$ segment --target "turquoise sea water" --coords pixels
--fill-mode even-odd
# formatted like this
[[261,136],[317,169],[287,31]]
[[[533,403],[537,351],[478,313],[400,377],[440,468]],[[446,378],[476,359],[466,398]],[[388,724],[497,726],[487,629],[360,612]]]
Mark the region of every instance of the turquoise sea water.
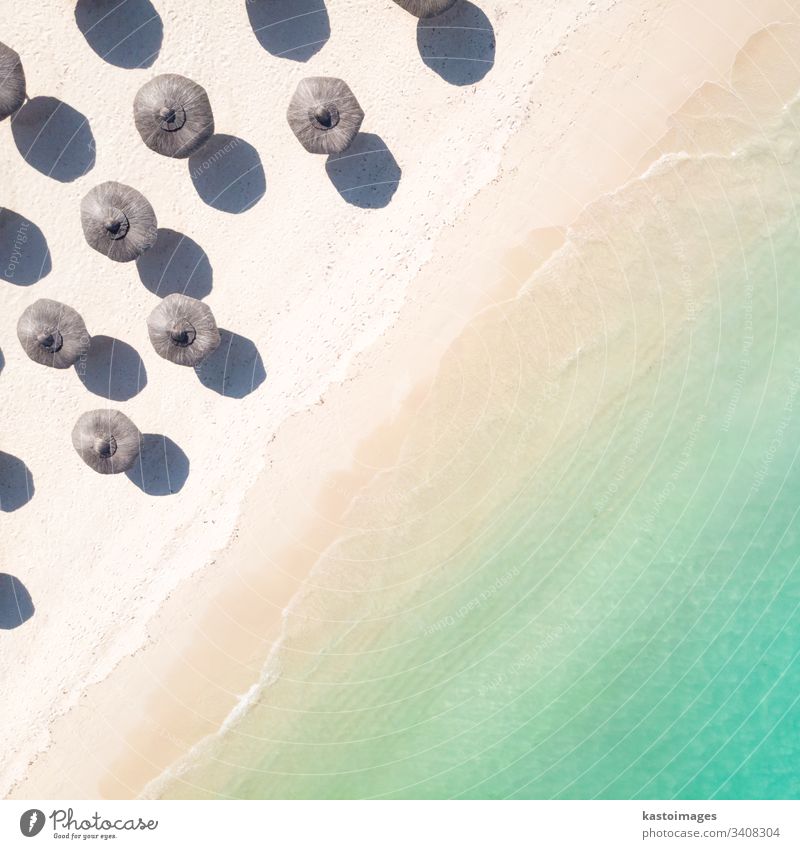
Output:
[[647,176],[597,204],[577,223],[564,249],[533,279],[527,293],[477,320],[442,364],[439,380],[406,445],[402,464],[382,476],[352,507],[349,533],[317,566],[313,587],[291,614],[277,677],[236,724],[164,789],[172,797],[796,798],[800,793],[800,245],[794,200],[800,196],[796,106],[737,128],[736,143],[663,159]]

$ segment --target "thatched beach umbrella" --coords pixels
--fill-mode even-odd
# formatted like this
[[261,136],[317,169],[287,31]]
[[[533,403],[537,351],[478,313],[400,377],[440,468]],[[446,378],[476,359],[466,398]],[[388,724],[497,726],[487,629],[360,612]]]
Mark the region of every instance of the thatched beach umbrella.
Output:
[[50,299],[40,299],[26,308],[18,321],[17,334],[22,347],[30,358],[37,363],[59,369],[69,368],[83,355],[87,352],[90,346],[90,338],[85,323],[77,311],[65,304]]
[[124,262],[135,260],[155,243],[157,235],[157,221],[153,208],[143,195],[135,189],[110,180],[91,189],[81,202],[81,220],[86,240],[91,247],[115,261]]
[[214,119],[207,93],[200,85],[185,77],[174,74],[165,74],[156,77],[139,89],[134,101],[134,118],[137,129],[146,145],[157,153],[174,158],[187,158],[200,149],[214,134]]
[[160,356],[176,364],[188,366],[196,366],[209,356],[220,345],[220,335],[213,315],[209,307],[200,301],[182,294],[172,294],[163,299],[159,305],[152,311],[147,321],[149,336],[153,347]]
[[428,18],[442,14],[454,5],[458,0],[395,0],[396,3],[404,9],[419,18]]
[[141,435],[139,431],[129,418],[117,410],[92,410],[81,415],[73,428],[72,435],[73,446],[84,461],[93,469],[102,474],[114,474],[126,471],[134,465],[140,453]]
[[26,95],[26,83],[24,73],[19,55],[12,49],[4,44],[0,43],[0,121],[16,112],[24,103]]
[[364,113],[354,95],[346,83],[340,79],[327,77],[314,77],[301,80],[291,100],[287,114],[288,122],[301,144],[311,153],[324,154],[337,154],[347,149],[358,133],[364,117]]

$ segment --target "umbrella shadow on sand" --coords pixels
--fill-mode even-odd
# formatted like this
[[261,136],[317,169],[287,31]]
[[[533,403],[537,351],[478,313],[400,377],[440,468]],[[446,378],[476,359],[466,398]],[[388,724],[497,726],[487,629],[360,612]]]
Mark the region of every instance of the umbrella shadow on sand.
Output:
[[203,248],[192,239],[184,234],[170,229],[158,228],[156,243],[137,260],[137,269],[142,282],[148,290],[161,297],[165,297],[171,294],[181,294],[201,300],[211,292],[213,284],[213,270],[208,257]]
[[15,143],[21,155],[29,165],[43,174],[60,182],[71,182],[89,172],[95,165],[95,140],[88,120],[83,114],[57,98],[46,96],[38,96],[26,102],[12,119],[11,128]]
[[402,171],[395,158],[381,137],[370,133],[359,133],[355,140],[343,153],[330,155],[326,163],[326,171],[332,183],[344,200],[351,204],[362,208],[373,209],[386,207],[391,201],[398,187],[402,175]]
[[198,194],[205,203],[220,211],[236,214],[243,213],[257,204],[266,192],[266,179],[260,156],[254,147],[239,137],[223,134],[215,134],[202,148],[189,159],[190,176]]
[[267,377],[262,358],[254,342],[245,337],[220,328],[220,344],[213,354],[194,369],[202,385],[223,396],[238,399],[243,398],[255,391]]
[[170,438],[161,434],[146,433],[142,435],[140,455],[134,466],[126,472],[127,477],[140,489],[149,496],[164,496],[177,493],[182,489],[189,475],[190,461],[181,448]]
[[90,47],[105,61],[116,66],[129,69],[150,67],[159,54],[163,39],[163,22],[150,0],[78,0],[75,12],[75,21]]
[[274,56],[301,62],[306,62],[321,49],[329,39],[331,34],[329,17],[324,0],[245,0],[251,26],[261,46]]
[[35,609],[29,592],[19,579],[14,576],[4,573],[0,573],[0,630],[12,630],[22,625],[34,615]]
[[125,401],[135,397],[147,385],[147,376],[145,366],[138,352],[126,342],[104,335],[92,336],[90,347],[85,357],[75,364],[76,373],[89,391],[108,400]]
[[417,29],[418,48],[423,62],[449,83],[460,86],[475,84],[486,76],[495,64],[496,41],[494,28],[484,12],[468,0],[461,0],[446,12],[433,18],[420,20]]
[[35,490],[32,474],[26,464],[16,456],[0,451],[0,512],[14,512],[28,503],[33,497]]
[[3,280],[14,285],[27,286],[37,282],[49,274],[52,268],[51,259],[48,245],[43,233],[37,225],[10,209],[0,207],[0,249],[5,260],[0,270]]

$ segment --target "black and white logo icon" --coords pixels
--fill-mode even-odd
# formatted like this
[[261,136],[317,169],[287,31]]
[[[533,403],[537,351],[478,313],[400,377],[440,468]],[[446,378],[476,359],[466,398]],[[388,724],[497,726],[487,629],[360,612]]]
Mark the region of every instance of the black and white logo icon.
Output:
[[42,830],[45,824],[45,815],[41,810],[35,809],[31,809],[22,814],[20,821],[20,829],[23,835],[30,837],[38,835]]

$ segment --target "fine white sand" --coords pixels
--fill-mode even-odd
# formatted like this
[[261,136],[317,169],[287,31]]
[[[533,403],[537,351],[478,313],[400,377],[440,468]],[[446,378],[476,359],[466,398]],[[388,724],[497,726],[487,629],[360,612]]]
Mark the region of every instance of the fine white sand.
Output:
[[[0,791],[26,797],[134,795],[201,737],[215,729],[259,675],[282,608],[336,528],[337,517],[364,478],[386,461],[414,397],[448,343],[477,309],[517,287],[587,201],[623,182],[667,128],[666,119],[704,80],[719,78],[747,37],[772,20],[795,19],[790,2],[768,0],[734,6],[719,0],[622,3],[615,0],[478,0],[485,17],[470,12],[472,62],[458,71],[468,86],[444,79],[420,59],[415,20],[388,0],[327,0],[331,39],[305,64],[269,54],[253,35],[244,1],[227,8],[157,0],[165,37],[153,67],[135,71],[107,64],[90,48],[64,3],[49,0],[9,19],[2,38],[23,55],[30,97],[55,96],[89,118],[97,158],[90,172],[65,183],[34,169],[18,152],[9,121],[0,126],[5,206],[41,227],[50,248],[52,271],[30,287],[3,281],[0,449],[26,462],[36,488],[29,502],[1,515],[0,571],[17,577],[30,593],[36,614],[18,629],[2,631]],[[230,398],[213,389],[217,376],[179,368],[159,359],[148,342],[145,319],[159,298],[142,283],[136,264],[116,265],[87,248],[78,217],[79,200],[93,185],[111,178],[135,186],[153,203],[161,226],[185,234],[203,247],[214,275],[207,301],[243,356],[227,362]],[[17,315],[39,296],[66,301],[81,312],[91,333],[123,340],[141,355],[147,385],[133,397],[111,402],[88,391],[75,371],[53,372],[28,362],[14,337]],[[391,156],[403,172],[395,191],[379,186],[359,197],[379,208],[362,208],[339,195],[322,158],[306,155],[285,124],[285,107],[298,79],[318,73],[344,77],[366,111],[366,141],[392,151],[354,155],[347,185],[397,179]],[[191,164],[160,158],[140,143],[130,110],[137,87],[160,72],[182,72],[208,90],[219,131],[237,138]],[[146,493],[125,475],[103,478],[84,466],[71,447],[70,430],[81,411],[109,405],[122,409],[146,433],[167,435],[188,459],[171,465],[172,495],[157,474]],[[191,182],[192,169],[205,192],[240,179],[216,204],[227,205],[257,189],[262,167],[266,191],[251,208],[238,214],[206,204]],[[250,391],[257,348],[267,377]],[[498,43],[494,66],[488,65],[487,19]],[[394,430],[380,430],[364,451],[364,438],[395,416]],[[112,391],[119,395],[121,374],[112,370]]]

